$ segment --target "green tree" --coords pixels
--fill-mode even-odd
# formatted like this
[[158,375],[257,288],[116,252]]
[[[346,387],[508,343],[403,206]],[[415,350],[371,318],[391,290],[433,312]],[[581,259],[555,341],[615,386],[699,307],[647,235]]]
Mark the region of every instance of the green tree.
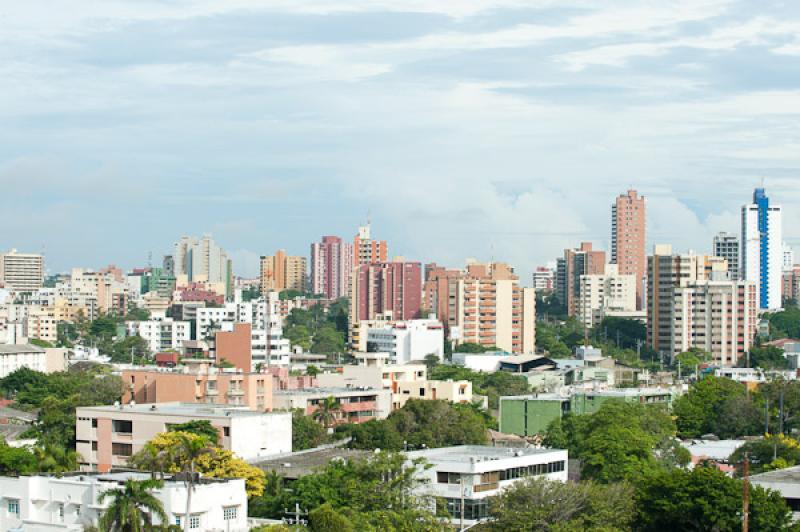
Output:
[[202,437],[212,444],[218,444],[219,440],[219,430],[213,426],[209,420],[193,420],[188,422],[172,425],[168,428],[170,432],[184,432],[194,434]]
[[111,503],[101,516],[99,523],[101,530],[112,532],[144,532],[153,530],[153,516],[157,517],[161,524],[167,524],[168,517],[159,499],[153,495],[151,491],[162,486],[162,482],[151,480],[138,481],[131,479],[127,479],[122,488],[115,488],[107,490],[100,494],[98,499],[101,504],[109,498]]
[[327,441],[327,432],[324,427],[315,421],[310,416],[306,416],[301,409],[296,409],[292,411],[292,450],[295,451],[303,450],[319,446]]
[[146,341],[138,335],[126,337],[116,342],[111,345],[111,351],[109,354],[112,362],[119,363],[129,363],[133,360],[135,362],[142,362],[150,357],[150,350]]
[[77,470],[78,466],[79,455],[73,449],[51,444],[46,443],[40,444],[33,448],[33,452],[36,457],[37,463],[36,468],[37,472],[50,473],[63,473]]
[[[694,384],[688,392],[675,401],[673,409],[674,413],[677,417],[676,421],[679,435],[685,438],[696,438],[708,433],[715,433],[721,437],[736,437],[744,435],[758,433],[759,427],[752,426],[746,420],[736,419],[739,413],[729,402],[733,401],[740,406],[744,405],[748,400],[744,385],[722,377],[707,376]],[[740,413],[747,418],[752,418],[752,414],[757,410],[757,406],[751,403]],[[743,396],[746,402],[741,402]]]
[[515,483],[489,499],[489,513],[493,518],[475,529],[490,532],[517,532],[538,531],[545,532],[588,531],[619,532],[631,530],[635,512],[632,488],[626,484],[612,484],[606,485],[589,482],[576,483],[552,481],[541,477],[531,477]]
[[784,369],[788,367],[788,361],[784,354],[783,350],[774,346],[765,346],[763,347],[751,347],[749,354],[750,367],[755,367],[769,370],[776,369]]
[[454,351],[458,353],[482,353],[492,351],[498,349],[493,346],[484,346],[480,344],[472,342],[465,342],[456,346]]
[[316,409],[312,413],[312,418],[326,428],[326,429],[332,427],[336,424],[338,415],[341,413],[341,406],[338,401],[334,397],[330,396],[319,401]]
[[800,447],[797,440],[787,436],[779,435],[768,435],[761,439],[748,441],[734,452],[729,459],[729,463],[742,464],[746,453],[749,457],[751,473],[755,474],[763,471],[772,469],[776,459],[786,464],[786,468],[800,463]]
[[334,509],[330,503],[325,503],[309,512],[309,529],[313,532],[353,532],[354,528],[348,519]]
[[325,325],[314,334],[312,348],[312,352],[325,354],[340,353],[345,351],[345,341],[343,333],[339,332],[335,327],[329,325]]
[[0,475],[22,475],[36,472],[38,465],[36,456],[31,452],[24,448],[16,448],[10,446],[0,437]]
[[424,362],[426,366],[428,374],[438,365],[440,364],[440,360],[439,356],[433,353],[430,353],[424,357]]
[[145,321],[150,319],[151,314],[147,309],[135,307],[130,309],[124,319],[126,321]]
[[312,348],[311,336],[307,327],[303,325],[296,325],[287,329],[285,336],[290,342],[292,346],[300,346],[304,351],[308,351]]
[[[697,466],[691,471],[679,469],[654,471],[640,479],[636,486],[637,530],[644,532],[660,532],[666,530],[732,532],[741,530],[742,488],[741,481],[729,477],[714,467]],[[757,486],[751,486],[751,530],[787,530],[790,520],[790,512],[783,499]]]
[[793,306],[789,306],[781,311],[768,315],[770,330],[770,336],[774,338],[800,338],[800,308]]

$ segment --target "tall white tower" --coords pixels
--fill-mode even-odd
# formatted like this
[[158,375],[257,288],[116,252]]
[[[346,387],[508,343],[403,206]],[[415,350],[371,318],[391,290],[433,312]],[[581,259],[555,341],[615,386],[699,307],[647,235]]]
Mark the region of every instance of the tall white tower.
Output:
[[771,205],[763,188],[756,188],[753,195],[753,203],[742,206],[742,233],[740,243],[741,278],[756,283],[758,292],[758,307],[763,310],[776,310],[781,308],[781,282],[783,262],[782,227],[782,212],[780,206]]

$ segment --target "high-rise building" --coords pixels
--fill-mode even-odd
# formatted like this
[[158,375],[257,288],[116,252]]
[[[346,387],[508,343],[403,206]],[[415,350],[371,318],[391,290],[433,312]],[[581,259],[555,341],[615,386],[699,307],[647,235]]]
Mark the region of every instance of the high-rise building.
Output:
[[618,274],[618,265],[608,264],[604,274],[581,275],[579,283],[579,293],[577,307],[577,316],[579,321],[589,328],[595,326],[597,317],[609,312],[632,313],[636,311],[637,299],[637,276],[630,274]]
[[352,244],[345,242],[340,238],[335,236],[323,236],[321,242],[311,243],[311,291],[315,294],[324,294],[327,299],[336,299],[348,296],[350,281],[352,275],[354,254]]
[[44,258],[42,254],[20,253],[15,249],[12,249],[8,252],[0,254],[0,281],[8,288],[16,291],[25,292],[32,292],[37,290],[43,286],[44,278]]
[[359,227],[358,234],[354,237],[353,252],[353,266],[355,267],[360,265],[381,262],[386,262],[388,259],[388,247],[386,241],[373,240],[371,237],[371,225],[369,224]]
[[713,239],[713,253],[715,256],[725,258],[728,264],[728,270],[731,280],[739,280],[739,256],[740,246],[738,237],[733,234],[725,232],[719,232]]
[[740,254],[741,278],[755,282],[758,289],[759,308],[773,310],[781,308],[781,285],[783,261],[782,234],[782,211],[780,206],[772,205],[763,188],[756,188],[753,195],[753,202],[742,207]]
[[784,242],[782,244],[783,256],[783,260],[782,267],[783,271],[791,271],[794,266],[794,252],[791,246],[788,243]]
[[352,326],[362,320],[375,320],[379,315],[388,316],[395,320],[408,320],[420,318],[422,293],[422,279],[421,264],[417,262],[382,262],[378,263],[363,264],[355,268],[351,281],[350,298],[350,322]]
[[306,288],[306,258],[301,256],[288,256],[284,250],[278,250],[273,256],[261,256],[260,261],[260,274],[261,290],[264,295],[270,291],[274,291],[295,290],[305,292]]
[[465,270],[452,270],[431,265],[428,270],[426,284],[426,303],[437,315],[448,331],[450,339],[458,343],[470,342],[489,347],[493,346],[510,353],[533,353],[535,349],[535,288],[521,288],[518,277],[509,265],[501,263],[469,263]]
[[579,249],[565,249],[563,258],[559,258],[557,262],[555,293],[559,302],[565,306],[569,315],[574,316],[577,312],[577,299],[579,295],[580,283],[580,276],[585,275],[603,274],[605,270],[606,258],[606,251],[593,250],[591,242],[581,242]]
[[618,265],[618,275],[634,275],[636,280],[636,304],[639,309],[643,308],[644,302],[644,280],[646,273],[646,205],[645,198],[638,195],[636,190],[628,190],[626,194],[618,196],[612,206],[611,239],[611,263]]
[[749,350],[756,331],[757,308],[755,283],[748,281],[729,280],[726,259],[712,256],[684,255],[673,255],[670,245],[657,245],[652,256],[648,257],[648,305],[647,336],[650,347],[666,360],[671,360],[679,353],[694,347],[711,353],[713,362],[722,365],[734,365]]
[[552,291],[554,287],[555,277],[555,269],[550,266],[537,266],[532,275],[532,279],[533,287],[537,292],[542,291]]
[[205,282],[220,285],[228,299],[232,298],[233,279],[232,264],[224,249],[218,246],[210,235],[205,235],[201,238],[184,236],[176,244],[173,256],[174,272],[179,284],[183,284],[187,282]]

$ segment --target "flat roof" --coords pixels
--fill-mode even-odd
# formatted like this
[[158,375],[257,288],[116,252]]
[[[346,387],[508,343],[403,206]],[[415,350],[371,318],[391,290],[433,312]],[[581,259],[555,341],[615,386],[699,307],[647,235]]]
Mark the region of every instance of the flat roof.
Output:
[[321,449],[317,448],[280,455],[269,459],[251,463],[264,470],[274,471],[289,479],[296,479],[312,473],[319,468],[325,467],[332,460],[341,459],[346,460],[361,459],[373,455],[372,451],[332,447]]
[[39,353],[44,353],[46,349],[30,344],[0,344],[0,354],[13,354],[30,353],[34,352]]
[[788,467],[790,468],[781,469],[750,476],[751,481],[771,482],[778,483],[800,484],[800,466]]
[[268,415],[288,415],[284,412],[263,412],[235,406],[197,403],[164,402],[166,403],[153,403],[97,406],[89,407],[78,407],[78,410],[108,413],[114,412],[125,413],[163,415],[171,415],[191,417],[210,418],[250,417]]
[[279,395],[281,396],[304,395],[333,395],[340,394],[369,393],[382,392],[384,389],[365,387],[326,387],[324,388],[304,388],[288,390],[276,390],[273,392],[273,396]]
[[746,440],[690,440],[680,444],[689,451],[693,456],[700,457],[707,457],[718,460],[726,460],[740,447],[746,443]]
[[566,451],[561,449],[539,448],[513,448],[475,445],[464,445],[405,452],[408,457],[415,458],[424,458],[441,462],[454,462],[465,463],[473,459],[478,462],[523,456],[541,455]]

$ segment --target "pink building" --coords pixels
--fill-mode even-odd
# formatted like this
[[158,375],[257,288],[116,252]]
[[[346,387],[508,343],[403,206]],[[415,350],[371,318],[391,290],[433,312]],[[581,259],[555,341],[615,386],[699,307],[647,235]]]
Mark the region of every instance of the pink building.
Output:
[[359,321],[376,319],[378,315],[391,313],[393,319],[400,320],[416,319],[421,317],[422,283],[421,266],[420,262],[380,262],[382,263],[364,264],[356,268],[352,281],[351,300],[351,324]]
[[352,274],[354,253],[352,244],[345,242],[337,236],[323,236],[321,242],[311,244],[311,291],[315,294],[324,294],[327,299],[336,299],[348,296],[350,280]]

